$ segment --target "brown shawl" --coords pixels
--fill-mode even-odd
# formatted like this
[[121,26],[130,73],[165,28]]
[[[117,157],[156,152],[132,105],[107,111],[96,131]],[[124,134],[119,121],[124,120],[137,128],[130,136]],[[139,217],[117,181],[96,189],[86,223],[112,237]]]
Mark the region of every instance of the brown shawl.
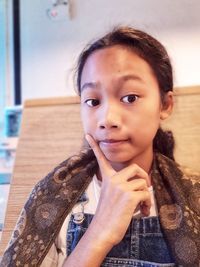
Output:
[[[91,150],[85,150],[78,155],[74,156],[63,162],[51,172],[35,186],[26,203],[23,209],[9,244],[2,258],[0,267],[6,267],[21,266],[25,267],[34,266],[39,267],[55,239],[67,215],[83,193],[90,182],[97,168],[97,162],[93,153]],[[176,266],[183,267],[200,267],[200,175],[185,174],[175,162],[164,156],[157,153],[155,155],[152,173],[152,179],[156,197],[160,221],[163,232],[176,262]]]

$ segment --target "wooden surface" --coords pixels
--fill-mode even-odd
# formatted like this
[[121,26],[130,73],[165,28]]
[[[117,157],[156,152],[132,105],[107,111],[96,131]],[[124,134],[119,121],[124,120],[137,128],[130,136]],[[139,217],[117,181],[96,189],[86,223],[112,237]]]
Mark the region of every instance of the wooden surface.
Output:
[[60,104],[60,101],[58,105],[49,105],[39,106],[32,105],[24,109],[22,119],[22,124],[20,136],[17,149],[16,158],[13,175],[11,182],[7,211],[5,219],[5,224],[0,245],[0,254],[1,256],[9,240],[22,206],[23,206],[34,184],[48,173],[56,165],[77,151],[81,145],[82,131],[79,117],[79,104]]
[[[16,222],[18,216],[34,184],[48,173],[56,165],[80,149],[83,134],[80,121],[79,108],[79,97],[62,98],[44,99],[31,100],[26,101],[23,113],[22,124],[13,176],[11,182],[10,191],[4,229],[0,246],[0,254],[1,256],[6,246]],[[176,140],[177,145],[176,150],[176,158],[179,163],[191,167],[192,169],[200,171],[200,102],[200,86],[195,87],[181,88],[176,90],[175,102],[176,102],[174,113],[169,120],[165,122],[164,127],[173,130]]]
[[181,89],[176,91],[175,102],[174,110],[172,115],[163,123],[163,128],[172,130],[174,135],[176,144],[175,151],[175,155],[176,161],[182,165],[190,168],[196,171],[200,171],[200,85],[199,87],[185,88],[184,87],[182,92]]

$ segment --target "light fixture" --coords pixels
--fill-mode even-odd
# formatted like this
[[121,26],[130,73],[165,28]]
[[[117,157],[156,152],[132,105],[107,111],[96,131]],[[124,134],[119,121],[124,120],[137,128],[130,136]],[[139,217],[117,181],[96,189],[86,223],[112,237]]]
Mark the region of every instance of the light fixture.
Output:
[[70,18],[70,0],[52,0],[52,8],[51,6],[48,10],[47,8],[47,14],[49,18],[53,21],[60,21],[65,20],[69,18]]

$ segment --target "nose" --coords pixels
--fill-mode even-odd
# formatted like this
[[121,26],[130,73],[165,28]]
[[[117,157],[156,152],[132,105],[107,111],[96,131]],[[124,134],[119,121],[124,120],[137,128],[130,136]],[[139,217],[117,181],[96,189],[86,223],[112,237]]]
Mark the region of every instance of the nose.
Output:
[[99,111],[99,116],[98,127],[101,129],[120,128],[121,126],[121,116],[120,111],[118,106],[111,103],[107,103],[106,105],[102,106],[102,107]]

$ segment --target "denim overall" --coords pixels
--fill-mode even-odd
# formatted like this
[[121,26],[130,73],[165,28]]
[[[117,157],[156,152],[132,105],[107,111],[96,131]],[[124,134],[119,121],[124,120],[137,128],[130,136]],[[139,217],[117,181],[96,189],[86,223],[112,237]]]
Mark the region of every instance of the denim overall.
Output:
[[[144,217],[139,219],[132,219],[130,224],[124,237],[120,243],[113,247],[106,257],[100,267],[175,267],[174,261],[170,253],[161,231],[158,217]],[[81,224],[76,224],[73,220],[73,216],[72,214],[68,225],[67,236],[67,255],[70,254],[86,231],[94,215],[90,214],[84,214],[85,218]]]

